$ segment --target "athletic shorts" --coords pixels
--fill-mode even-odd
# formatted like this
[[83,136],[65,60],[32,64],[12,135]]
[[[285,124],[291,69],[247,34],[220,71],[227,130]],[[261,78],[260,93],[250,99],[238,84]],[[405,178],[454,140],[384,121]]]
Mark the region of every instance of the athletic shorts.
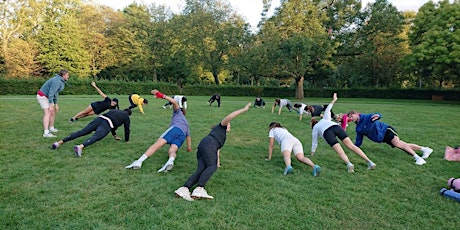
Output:
[[186,136],[184,132],[180,129],[176,127],[171,127],[167,129],[160,137],[166,140],[169,145],[174,144],[180,148],[184,142],[186,138]]
[[385,143],[389,145],[393,148],[395,147],[392,142],[392,141],[396,135],[397,137],[398,135],[396,131],[395,131],[393,127],[389,126],[389,128],[387,128],[383,141]]
[[49,109],[50,105],[48,98],[45,96],[41,96],[37,94],[37,100],[39,103],[42,109]]
[[331,147],[336,144],[339,143],[337,139],[337,137],[342,141],[349,136],[347,134],[339,125],[333,125],[324,131],[323,136],[323,137],[325,140]]
[[300,141],[296,138],[289,138],[291,139],[286,139],[282,141],[281,146],[281,152],[286,151],[291,151],[296,155],[299,153],[303,153],[303,147]]

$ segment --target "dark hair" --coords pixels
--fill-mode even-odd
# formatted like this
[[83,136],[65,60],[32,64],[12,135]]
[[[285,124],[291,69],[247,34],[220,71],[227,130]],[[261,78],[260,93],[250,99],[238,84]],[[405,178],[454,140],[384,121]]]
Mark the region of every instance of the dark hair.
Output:
[[271,122],[269,125],[270,130],[272,128],[278,127],[283,128],[279,122]]
[[303,105],[297,103],[293,105],[293,107],[298,108],[299,108]]
[[130,117],[132,113],[132,110],[128,108],[124,109],[123,111],[127,112]]
[[182,96],[182,103],[186,102],[187,100],[188,99],[184,96],[183,98]]
[[184,115],[185,117],[186,113],[186,110],[184,108],[180,108],[180,109]]
[[63,69],[59,71],[59,75],[62,76],[68,73],[68,71],[64,69]]
[[276,100],[275,98],[275,103],[280,104],[280,100],[282,99],[278,98]]
[[311,123],[311,128],[312,128],[320,121],[316,120],[316,119],[314,116],[312,119],[311,117],[310,125]]
[[143,99],[143,103],[148,104],[148,100],[147,99]]

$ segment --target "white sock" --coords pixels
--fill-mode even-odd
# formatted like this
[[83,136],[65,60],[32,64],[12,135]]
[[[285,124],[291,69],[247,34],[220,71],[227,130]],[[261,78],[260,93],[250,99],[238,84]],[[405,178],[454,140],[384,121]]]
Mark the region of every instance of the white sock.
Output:
[[414,156],[415,160],[419,159],[421,157],[419,155],[415,154]]
[[169,157],[168,162],[167,160],[167,164],[174,164],[175,157]]
[[51,130],[54,130],[55,129],[54,126],[52,126],[48,128]]
[[44,130],[44,134],[48,134],[49,132],[49,130]]
[[148,156],[144,154],[137,160],[141,162],[142,162],[146,160],[148,157]]

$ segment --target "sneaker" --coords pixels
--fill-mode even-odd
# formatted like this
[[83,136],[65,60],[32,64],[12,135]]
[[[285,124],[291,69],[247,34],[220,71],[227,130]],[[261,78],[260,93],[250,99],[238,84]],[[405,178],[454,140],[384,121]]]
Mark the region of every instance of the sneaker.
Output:
[[60,131],[59,130],[55,128],[48,130],[53,133]]
[[131,164],[125,167],[127,169],[141,169],[142,165],[142,162],[141,162],[137,160],[135,161]]
[[69,122],[75,122],[77,120],[73,118],[73,117],[69,119]]
[[60,145],[59,142],[55,142],[55,144],[54,142],[51,148],[53,150],[57,149]]
[[166,163],[163,167],[158,170],[159,174],[161,172],[167,172],[171,170],[173,170],[171,169],[175,166],[174,165],[173,163]]
[[79,145],[75,145],[74,148],[74,152],[76,157],[81,157],[82,152],[82,148],[79,147]]
[[175,191],[175,195],[178,197],[182,197],[184,199],[188,201],[193,201],[193,198],[191,197],[189,189],[186,187],[181,187]]
[[51,138],[57,137],[57,136],[51,133],[47,133],[42,135],[44,136],[42,137]]
[[291,166],[287,166],[284,171],[283,175],[287,175],[288,173],[292,173],[293,169],[293,167]]
[[163,105],[162,108],[165,109],[166,109],[166,106]]
[[426,150],[424,151],[423,152],[422,158],[425,159],[429,157],[433,151],[433,149],[426,147]]
[[353,164],[349,164],[348,166],[347,164],[347,171],[350,173],[354,173],[354,165]]
[[213,196],[208,195],[206,191],[203,187],[196,187],[193,191],[191,197],[194,199],[213,199]]
[[368,163],[368,168],[366,169],[370,170],[375,169],[376,165],[376,164],[371,161],[369,162]]
[[312,175],[315,177],[319,175],[320,173],[321,167],[318,165],[314,165]]
[[422,158],[419,157],[418,160],[417,158],[415,164],[417,165],[421,165],[426,164],[426,161]]

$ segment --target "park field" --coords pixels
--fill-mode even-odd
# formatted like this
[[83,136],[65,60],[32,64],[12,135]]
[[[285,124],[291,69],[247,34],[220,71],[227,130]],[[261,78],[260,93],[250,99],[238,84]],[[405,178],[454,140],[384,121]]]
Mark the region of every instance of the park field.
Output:
[[[222,97],[222,107],[207,104],[208,96],[188,96],[187,118],[190,124],[193,152],[185,152],[185,145],[180,150],[173,170],[167,173],[156,172],[167,160],[167,147],[163,148],[145,161],[141,170],[128,170],[124,167],[140,156],[168,127],[172,109],[163,109],[164,100],[144,95],[151,102],[144,107],[145,115],[134,109],[131,118],[131,138],[129,142],[117,141],[110,136],[84,149],[81,159],[73,155],[73,145],[82,143],[88,137],[82,137],[64,144],[58,150],[51,150],[52,143],[86,126],[94,117],[83,118],[72,124],[68,119],[102,97],[94,95],[65,95],[59,97],[60,110],[56,118],[57,138],[42,138],[42,111],[34,95],[19,96],[0,96],[0,155],[1,159],[0,206],[0,229],[399,229],[458,229],[460,203],[439,195],[440,189],[447,186],[449,177],[460,177],[460,163],[443,160],[445,146],[460,146],[459,132],[460,124],[459,116],[460,106],[459,102],[404,100],[353,99],[339,97],[333,109],[335,113],[345,113],[353,109],[365,113],[379,112],[383,114],[382,121],[394,126],[402,140],[433,148],[434,152],[423,166],[415,165],[413,158],[401,150],[365,139],[361,148],[377,165],[376,170],[367,170],[366,162],[346,148],[346,153],[355,166],[355,174],[348,173],[345,164],[324,141],[320,140],[316,155],[310,158],[323,168],[319,177],[311,176],[311,168],[296,161],[292,155],[294,174],[283,175],[284,164],[279,145],[275,145],[272,161],[265,160],[268,154],[268,124],[273,121],[279,122],[300,139],[308,157],[311,146],[311,130],[308,116],[299,121],[297,113],[283,109],[281,115],[270,113],[274,98],[265,98],[266,108],[252,108],[232,121],[232,129],[221,152],[221,166],[208,183],[206,189],[215,199],[189,202],[175,197],[174,193],[196,169],[196,148],[200,140],[227,114],[242,107],[248,102],[255,102],[253,97]],[[328,104],[331,98],[306,98],[302,102],[308,104]],[[108,95],[119,98],[121,110],[129,106],[128,95]],[[346,131],[355,140],[354,126],[351,122]],[[124,137],[123,126],[117,130],[118,136]]]

